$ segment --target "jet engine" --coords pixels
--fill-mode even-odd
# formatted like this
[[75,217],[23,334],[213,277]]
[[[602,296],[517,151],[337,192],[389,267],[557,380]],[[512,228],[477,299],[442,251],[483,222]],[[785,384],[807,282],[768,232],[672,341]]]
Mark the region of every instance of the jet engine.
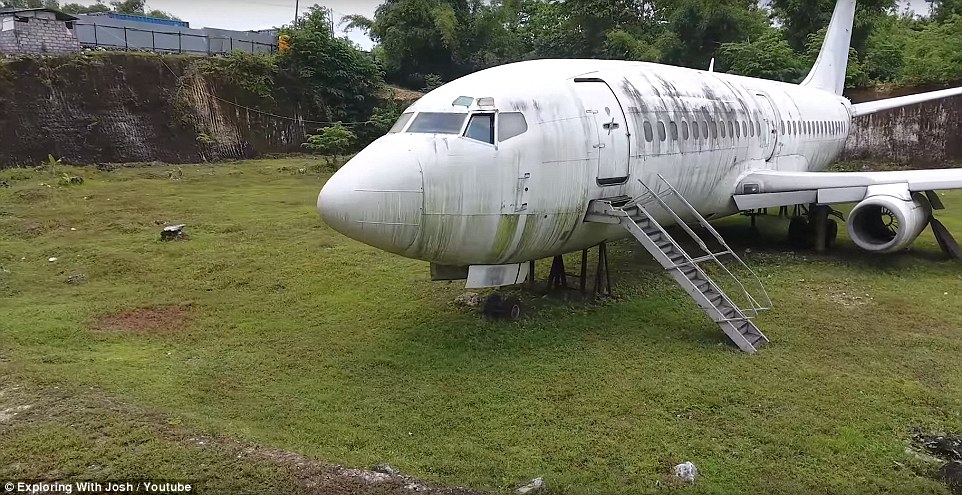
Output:
[[932,209],[925,197],[919,194],[911,195],[903,185],[901,190],[886,191],[879,194],[872,194],[856,205],[849,215],[847,226],[850,237],[857,246],[868,251],[882,253],[889,253],[908,248],[930,222]]

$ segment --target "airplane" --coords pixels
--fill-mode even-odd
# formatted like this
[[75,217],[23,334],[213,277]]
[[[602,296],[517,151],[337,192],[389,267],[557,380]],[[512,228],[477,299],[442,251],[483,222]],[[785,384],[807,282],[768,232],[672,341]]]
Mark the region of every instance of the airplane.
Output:
[[[839,156],[856,116],[962,94],[958,88],[855,104],[842,96],[856,6],[855,0],[838,0],[815,66],[799,85],[708,71],[635,61],[556,59],[523,61],[478,71],[432,90],[406,109],[391,130],[355,155],[327,181],[317,197],[317,210],[328,225],[346,236],[391,253],[430,262],[433,280],[467,280],[466,288],[500,287],[523,283],[529,276],[523,267],[530,262],[587,249],[630,236],[639,240],[740,348],[749,352],[768,341],[750,320],[754,306],[743,311],[698,264],[710,259],[691,256],[663,228],[697,221],[710,230],[709,220],[772,207],[808,205],[808,215],[792,218],[788,236],[825,248],[837,235],[831,204],[855,203],[846,225],[853,244],[869,252],[890,253],[906,249],[929,224],[944,249],[959,248],[931,212],[943,205],[932,191],[962,188],[962,169],[832,173],[821,172]],[[493,299],[490,306],[508,312],[513,319],[520,311],[516,300]]]

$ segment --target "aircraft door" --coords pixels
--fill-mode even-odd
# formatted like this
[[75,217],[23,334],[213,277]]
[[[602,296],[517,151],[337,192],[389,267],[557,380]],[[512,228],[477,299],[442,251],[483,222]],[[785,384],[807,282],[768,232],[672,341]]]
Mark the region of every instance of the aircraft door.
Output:
[[763,156],[766,161],[771,161],[774,156],[777,144],[778,136],[778,130],[779,117],[775,108],[771,100],[766,94],[760,93],[756,93],[756,101],[758,101],[762,114],[760,123],[762,123],[761,135],[759,136],[760,142],[760,146],[763,150]]
[[589,154],[598,166],[597,183],[602,186],[624,184],[629,178],[630,134],[625,114],[615,94],[603,80],[595,78],[576,78],[575,88],[582,102],[588,119],[593,126],[589,139]]

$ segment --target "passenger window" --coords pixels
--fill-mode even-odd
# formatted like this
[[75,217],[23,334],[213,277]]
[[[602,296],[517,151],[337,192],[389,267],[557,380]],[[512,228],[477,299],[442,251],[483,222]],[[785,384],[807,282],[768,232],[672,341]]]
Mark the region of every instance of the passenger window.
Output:
[[720,133],[722,138],[724,138],[726,137],[725,122],[723,121],[720,126]]
[[733,127],[733,123],[730,121],[728,121],[727,124],[728,126],[729,136],[734,139],[735,137],[734,129]]
[[740,126],[739,122],[735,120],[734,124],[735,136],[736,138],[740,138],[741,137]]
[[490,144],[494,144],[494,114],[474,114],[471,118],[464,135],[469,138]]
[[643,125],[645,138],[647,142],[652,142],[653,140],[653,131],[651,125],[648,121],[645,121]]
[[748,126],[745,120],[742,123],[742,136],[746,137],[746,139],[749,135]]
[[780,133],[783,135],[785,135],[786,130],[785,125],[785,121],[781,121],[780,124]]
[[749,120],[748,126],[749,128],[750,134],[753,138],[755,135],[755,126],[753,122]]
[[524,115],[520,112],[507,112],[498,114],[498,139],[500,143],[527,132],[528,128]]
[[692,125],[692,136],[694,140],[699,140],[700,138],[699,126],[697,122],[693,122]]
[[689,140],[690,135],[688,123],[686,121],[682,121],[681,127],[682,131],[682,139],[686,141]]
[[717,139],[718,137],[718,126],[716,121],[712,121],[711,124],[711,135],[712,139]]
[[388,132],[388,134],[397,133],[401,132],[410,120],[413,115],[413,112],[406,112],[408,113],[403,113]]
[[420,112],[405,132],[415,133],[458,134],[461,130],[463,124],[468,114],[460,113],[428,112]]
[[702,135],[706,141],[707,140],[709,139],[708,121],[702,121]]
[[666,140],[666,130],[664,122],[660,121],[659,120],[657,125],[659,140],[663,142]]
[[756,121],[755,124],[756,131],[758,136],[761,137],[762,135],[762,133],[760,121]]

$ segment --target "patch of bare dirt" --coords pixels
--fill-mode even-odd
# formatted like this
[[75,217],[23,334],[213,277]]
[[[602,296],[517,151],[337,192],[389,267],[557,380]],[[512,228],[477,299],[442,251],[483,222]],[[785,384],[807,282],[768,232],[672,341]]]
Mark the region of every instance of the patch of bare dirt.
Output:
[[177,331],[185,326],[189,318],[189,308],[178,306],[169,306],[165,307],[140,308],[116,314],[100,316],[91,323],[90,327],[95,330],[141,334],[166,333]]

